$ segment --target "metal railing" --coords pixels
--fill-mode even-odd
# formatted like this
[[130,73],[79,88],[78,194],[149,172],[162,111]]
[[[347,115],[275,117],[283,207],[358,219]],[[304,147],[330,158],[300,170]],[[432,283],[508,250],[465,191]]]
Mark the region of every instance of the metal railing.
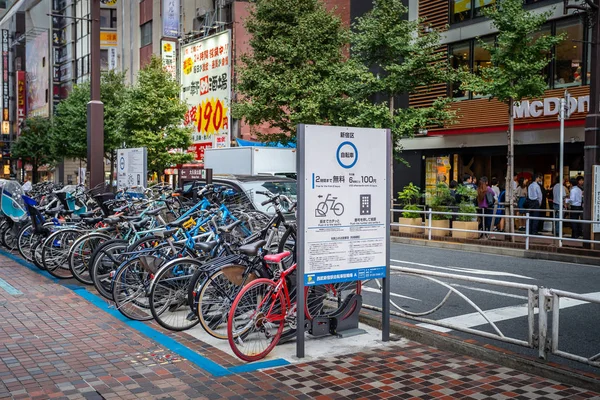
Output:
[[[391,266],[392,275],[400,275],[424,279],[439,285],[448,290],[446,294],[438,304],[428,310],[420,312],[409,311],[390,300],[392,308],[391,315],[427,324],[500,341],[532,349],[537,348],[539,358],[546,360],[549,354],[580,362],[596,367],[600,367],[600,353],[587,357],[559,349],[560,309],[560,298],[576,299],[585,303],[600,304],[600,299],[584,295],[532,285],[454,274],[395,266]],[[511,337],[504,333],[490,316],[467,295],[459,289],[460,285],[450,283],[446,281],[460,281],[492,286],[499,288],[526,291],[527,304],[523,305],[527,308],[527,338]],[[430,317],[448,303],[451,294],[454,294],[471,306],[482,318],[482,323],[476,326],[491,327],[491,332],[442,320],[437,320]],[[381,312],[381,308],[373,305],[363,304],[365,309]],[[381,282],[377,279],[372,281],[376,284],[378,291],[382,290]],[[537,325],[535,316],[538,312]]]
[[[432,231],[463,232],[477,234],[478,238],[482,235],[491,236],[507,236],[520,237],[524,238],[525,244],[525,249],[529,251],[531,238],[537,238],[551,240],[558,242],[558,247],[562,247],[563,242],[584,243],[600,245],[600,241],[596,240],[590,240],[568,237],[562,237],[539,235],[533,235],[530,231],[530,221],[535,220],[542,223],[547,221],[551,221],[553,229],[555,224],[574,223],[585,225],[595,225],[600,228],[600,222],[596,221],[553,218],[537,216],[532,216],[527,208],[525,215],[498,215],[494,207],[494,214],[449,212],[432,211],[431,209],[425,210],[417,210],[395,209],[391,210],[394,215],[405,213],[418,214],[421,218],[425,216],[425,225],[415,225],[403,224],[396,222],[391,223],[391,228],[406,227],[422,230],[430,241],[434,235]],[[524,220],[525,232],[516,231],[512,233],[511,232],[480,230],[464,229],[460,229],[452,227],[443,227],[433,226],[432,222],[435,218],[443,220],[455,220],[459,217],[464,217],[469,218],[473,221],[481,220],[480,226],[485,226],[484,218],[491,220],[490,226],[494,227],[497,220],[504,219],[511,221]],[[555,210],[539,210],[542,212]],[[394,221],[399,220],[395,216]],[[569,211],[575,213],[578,211]]]

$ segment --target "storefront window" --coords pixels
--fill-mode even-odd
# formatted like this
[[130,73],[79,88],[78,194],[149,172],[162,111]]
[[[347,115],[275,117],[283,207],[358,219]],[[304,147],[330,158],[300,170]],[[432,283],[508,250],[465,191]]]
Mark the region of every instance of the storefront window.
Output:
[[471,18],[471,0],[451,0],[451,8],[452,22],[460,22]]
[[100,52],[100,67],[101,71],[108,71],[109,61],[108,49],[101,49]]
[[[454,69],[470,69],[470,54],[471,56],[470,42],[464,42],[450,46],[450,54],[452,58],[452,65]],[[464,99],[468,97],[468,93],[460,88],[460,82],[450,83],[450,93],[453,98],[457,100]]]
[[555,59],[554,87],[558,88],[572,86],[577,86],[582,84],[583,54],[584,29],[582,23],[578,19],[556,23],[556,36],[565,33],[567,38],[556,46]]
[[475,0],[474,3],[474,11],[475,17],[483,16],[482,10],[486,7],[491,5],[496,2],[494,1],[496,0]]

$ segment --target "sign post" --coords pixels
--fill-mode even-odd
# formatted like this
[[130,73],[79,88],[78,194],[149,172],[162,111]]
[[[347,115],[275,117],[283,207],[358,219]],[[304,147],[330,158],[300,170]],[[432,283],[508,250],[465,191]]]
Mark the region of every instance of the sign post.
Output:
[[304,287],[318,285],[379,278],[383,278],[383,289],[382,341],[389,341],[389,288],[390,164],[391,135],[389,130],[327,126],[299,125],[297,133],[298,197],[298,258],[297,357],[304,357],[304,333],[305,321],[304,308],[305,298]]
[[592,230],[593,234],[600,234],[600,165],[593,165],[593,192],[592,217],[592,221],[599,223],[594,223]]
[[117,149],[117,188],[120,190],[137,186],[147,187],[147,148],[131,148],[129,149]]

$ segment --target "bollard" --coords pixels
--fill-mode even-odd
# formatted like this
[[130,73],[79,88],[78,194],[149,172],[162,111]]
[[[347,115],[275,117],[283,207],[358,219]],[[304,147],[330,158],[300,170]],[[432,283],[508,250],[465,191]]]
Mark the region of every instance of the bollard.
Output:
[[528,250],[529,250],[529,241],[530,225],[529,220],[530,216],[529,212],[527,213],[526,214],[526,236],[525,249]]

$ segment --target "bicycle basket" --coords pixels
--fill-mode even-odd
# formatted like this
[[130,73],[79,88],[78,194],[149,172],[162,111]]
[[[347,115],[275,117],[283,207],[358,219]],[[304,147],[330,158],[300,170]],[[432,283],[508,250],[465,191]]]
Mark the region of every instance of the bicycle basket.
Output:
[[143,269],[148,272],[152,274],[156,274],[156,273],[165,260],[159,257],[147,255],[143,255],[139,257],[140,263]]
[[258,277],[254,272],[250,272],[246,278],[244,283],[245,272],[247,268],[243,266],[239,265],[227,265],[221,268],[224,276],[228,279],[228,281],[237,286],[241,286],[243,283],[247,284],[258,278]]

